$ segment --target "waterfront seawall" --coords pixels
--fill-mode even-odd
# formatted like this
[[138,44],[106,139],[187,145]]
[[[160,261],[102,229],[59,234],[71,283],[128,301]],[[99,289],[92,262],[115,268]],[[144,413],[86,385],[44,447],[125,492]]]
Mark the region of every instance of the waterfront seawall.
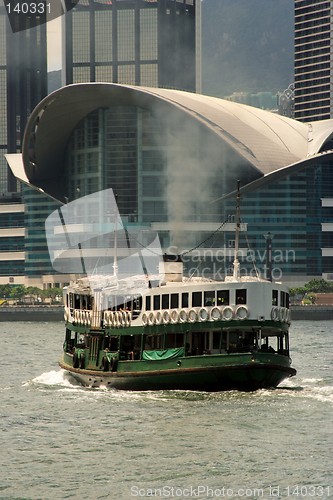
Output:
[[318,320],[333,320],[333,306],[329,305],[295,305],[291,307],[291,321],[304,320],[309,320],[313,321]]
[[63,306],[25,306],[27,307],[19,306],[11,306],[9,307],[0,307],[0,322],[11,321],[24,321],[28,322],[49,321],[61,321],[64,319]]
[[[29,306],[25,307],[19,306],[13,306],[9,307],[0,307],[0,322],[9,321],[26,321],[30,322],[37,321],[63,321],[63,306]],[[318,320],[333,320],[333,306],[322,306],[310,305],[304,306],[298,305],[296,306],[291,306],[291,317],[292,321],[303,320],[309,320],[313,321]]]

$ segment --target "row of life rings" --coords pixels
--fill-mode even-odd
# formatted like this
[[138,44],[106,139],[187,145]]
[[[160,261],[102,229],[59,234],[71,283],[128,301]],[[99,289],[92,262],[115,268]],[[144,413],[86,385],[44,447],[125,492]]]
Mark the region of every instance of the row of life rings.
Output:
[[79,325],[83,325],[90,326],[91,324],[91,311],[75,310],[74,311],[74,317],[71,316],[70,310],[66,308],[64,313],[64,317],[65,321],[70,322],[74,322]]
[[131,312],[129,311],[104,311],[103,320],[104,326],[117,327],[127,327],[131,325]]
[[113,357],[110,359],[109,360],[107,356],[104,356],[102,359],[102,368],[104,372],[109,371],[115,372],[117,369],[118,362],[117,358]]
[[64,309],[64,320],[67,322],[73,323],[74,322],[74,318],[71,314],[70,308],[66,307]]
[[290,322],[291,316],[291,314],[289,308],[273,306],[271,312],[271,319],[274,321],[286,322]]
[[249,314],[247,306],[241,305],[235,309],[230,306],[220,307],[216,306],[209,310],[203,307],[198,310],[194,309],[187,310],[183,309],[179,311],[175,309],[170,311],[169,310],[152,312],[144,312],[142,315],[142,322],[144,326],[150,325],[148,326],[163,324],[172,324],[190,322],[188,323],[211,321],[229,321],[232,319],[243,320],[247,318]]

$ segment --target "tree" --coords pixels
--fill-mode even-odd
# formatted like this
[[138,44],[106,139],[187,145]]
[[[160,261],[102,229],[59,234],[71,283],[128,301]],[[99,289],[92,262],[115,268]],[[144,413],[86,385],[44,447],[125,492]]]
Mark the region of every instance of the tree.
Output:
[[0,285],[0,297],[6,299],[11,297],[12,290],[12,286],[9,284],[3,284],[5,285]]
[[311,292],[314,293],[328,293],[333,292],[333,283],[331,283],[321,278],[319,279],[313,279],[306,283],[304,287],[305,288],[307,293]]
[[[42,296],[44,299],[47,298],[51,298],[53,303],[54,302],[55,302],[57,297],[58,297],[62,298],[63,292],[62,288],[54,287],[52,288],[48,288],[42,291]],[[61,303],[61,298],[60,301]]]
[[27,293],[26,288],[24,285],[12,285],[12,292],[11,294],[12,298],[20,300]]

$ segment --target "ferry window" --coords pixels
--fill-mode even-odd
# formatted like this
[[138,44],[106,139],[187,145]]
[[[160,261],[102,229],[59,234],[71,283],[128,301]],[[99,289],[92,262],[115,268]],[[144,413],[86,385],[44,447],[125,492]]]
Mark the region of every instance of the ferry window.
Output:
[[160,295],[154,295],[153,298],[153,309],[155,310],[159,310],[160,308]]
[[286,293],[286,306],[288,309],[290,305],[289,298],[289,293]]
[[176,334],[170,333],[172,334],[167,334],[165,338],[165,348],[172,348],[183,347],[184,345],[184,334],[180,333],[174,333]]
[[170,305],[169,306],[170,301],[169,298],[170,300],[169,294],[163,294],[162,297],[162,309],[169,309]]
[[131,312],[132,310],[132,315],[133,319],[137,318],[141,311],[142,307],[142,299],[141,295],[137,295],[139,296],[134,296],[132,297],[130,302],[127,303],[127,307],[128,307]]
[[277,306],[278,304],[278,290],[272,290],[272,305]]
[[163,336],[161,335],[145,335],[144,338],[144,349],[147,350],[163,349]]
[[179,306],[179,295],[175,293],[174,293],[172,294],[171,295],[171,308],[178,308]]
[[219,331],[214,331],[213,334],[213,349],[220,349],[220,340],[221,332]]
[[74,298],[74,308],[76,309],[80,309],[80,295],[75,295]]
[[204,294],[204,305],[207,306],[211,306],[215,305],[215,292],[214,290],[212,291],[205,291]]
[[84,310],[88,309],[87,305],[88,307],[87,301],[88,303],[87,298],[89,297],[85,296],[82,296],[82,309],[86,309]]
[[217,305],[229,305],[230,297],[229,299],[230,294],[229,290],[218,290],[217,293]]
[[189,305],[189,294],[187,293],[182,293],[182,306],[183,308],[187,308]]
[[150,310],[151,308],[151,296],[146,296],[145,301],[145,305],[146,303],[145,307],[146,311]]
[[281,307],[285,307],[286,305],[286,293],[281,291],[280,296],[280,305]]
[[110,339],[110,343],[109,350],[112,351],[118,351],[118,343],[119,337],[115,337],[113,335]]
[[200,307],[202,304],[202,292],[193,292],[192,295],[192,307]]
[[236,304],[246,304],[247,298],[246,294],[247,290],[245,289],[236,289]]
[[120,341],[121,345],[120,350],[128,352],[134,350],[134,336],[132,335],[128,335],[120,337]]
[[138,295],[133,297],[133,303],[132,301],[133,307],[132,305],[132,310],[137,311],[141,311],[142,307],[142,299],[141,295]]
[[115,296],[115,304],[116,310],[124,309],[125,308],[124,304],[125,302],[125,298],[122,296]]

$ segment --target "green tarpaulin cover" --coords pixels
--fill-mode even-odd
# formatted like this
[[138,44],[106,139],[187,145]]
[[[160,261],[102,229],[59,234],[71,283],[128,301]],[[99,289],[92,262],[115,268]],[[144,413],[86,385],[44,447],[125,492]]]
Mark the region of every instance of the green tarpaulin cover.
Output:
[[180,357],[184,356],[184,347],[179,348],[170,349],[162,350],[149,350],[143,351],[143,359],[146,360],[159,360]]

